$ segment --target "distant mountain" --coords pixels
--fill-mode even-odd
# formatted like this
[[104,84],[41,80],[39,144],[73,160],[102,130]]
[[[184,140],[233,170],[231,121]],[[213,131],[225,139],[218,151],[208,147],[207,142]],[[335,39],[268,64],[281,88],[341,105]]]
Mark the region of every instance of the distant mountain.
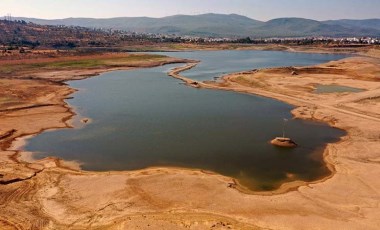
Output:
[[353,25],[329,24],[314,20],[299,18],[280,18],[266,22],[263,26],[259,27],[254,31],[256,36],[267,37],[291,37],[314,36],[332,36],[336,37],[359,36],[368,36],[372,35],[379,36],[380,34],[380,27],[377,28],[377,30],[369,28]]
[[357,27],[370,29],[379,30],[380,28],[380,19],[373,19],[357,20],[344,19],[340,20],[336,20],[324,21],[324,23],[331,25],[338,25],[348,27]]
[[229,15],[213,14],[205,14],[194,16],[184,15],[178,15],[161,18],[137,17],[127,17],[104,19],[78,18],[69,18],[65,19],[49,20],[29,18],[16,18],[14,19],[29,21],[37,24],[46,25],[55,25],[78,26],[95,28],[99,28],[123,30],[136,32],[151,33],[174,34],[183,35],[206,36],[234,36],[238,37],[241,34],[245,36],[252,33],[250,32],[254,30],[254,28],[264,23],[262,22],[238,15],[234,14]]
[[339,37],[348,36],[380,36],[380,19],[358,20],[344,20],[318,21],[300,18],[282,18],[271,20],[267,22],[258,21],[247,17],[235,14],[204,14],[200,15],[177,15],[160,18],[138,17],[124,17],[104,19],[82,18],[69,18],[65,19],[49,20],[29,18],[17,18],[15,19],[29,21],[37,24],[48,25],[55,25],[78,26],[94,28],[113,29],[147,33],[176,34],[182,36],[187,35],[207,37],[209,36],[218,37],[285,37],[322,36],[335,36]]

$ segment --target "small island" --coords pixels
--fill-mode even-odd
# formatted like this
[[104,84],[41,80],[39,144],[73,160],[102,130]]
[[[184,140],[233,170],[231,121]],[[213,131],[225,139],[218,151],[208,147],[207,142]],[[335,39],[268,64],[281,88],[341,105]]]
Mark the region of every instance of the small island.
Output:
[[273,145],[280,147],[289,148],[293,148],[297,147],[297,145],[294,141],[289,138],[283,137],[277,137],[270,142]]

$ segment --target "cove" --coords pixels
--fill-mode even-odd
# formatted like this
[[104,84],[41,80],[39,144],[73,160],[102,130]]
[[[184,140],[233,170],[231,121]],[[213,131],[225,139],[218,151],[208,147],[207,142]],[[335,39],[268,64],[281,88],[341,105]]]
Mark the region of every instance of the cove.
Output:
[[[177,64],[153,68],[110,72],[86,80],[68,82],[71,87],[79,89],[68,102],[81,116],[92,118],[92,122],[80,128],[47,131],[31,139],[25,149],[36,153],[36,158],[51,156],[82,162],[82,169],[99,171],[114,170],[133,170],[158,166],[166,166],[208,170],[237,179],[243,186],[256,191],[276,190],[282,183],[296,180],[313,181],[329,175],[329,171],[323,161],[322,153],[327,143],[338,141],[344,132],[321,123],[299,120],[292,120],[290,112],[294,107],[276,100],[256,96],[224,91],[197,89],[185,86],[181,81],[167,76],[168,70],[181,65]],[[179,57],[200,60],[200,65],[182,74],[197,80],[210,80],[223,74],[257,68],[295,65],[295,66],[316,64],[342,58],[342,55],[330,55],[259,51],[197,51],[193,52],[159,53]],[[271,145],[267,142],[282,133],[282,120],[288,118],[287,135],[298,142],[300,147],[293,149],[280,149]]]

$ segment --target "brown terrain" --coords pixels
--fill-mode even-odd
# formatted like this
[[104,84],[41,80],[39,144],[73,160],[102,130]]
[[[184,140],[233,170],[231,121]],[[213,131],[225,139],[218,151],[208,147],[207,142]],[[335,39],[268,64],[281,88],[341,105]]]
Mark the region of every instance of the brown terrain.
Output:
[[[380,57],[379,50],[366,51],[367,56],[350,58],[310,67],[291,67],[256,70],[229,75],[216,82],[195,82],[180,75],[181,71],[197,64],[192,63],[172,71],[169,75],[182,79],[193,87],[227,90],[256,94],[277,99],[298,106],[292,112],[296,118],[311,119],[327,122],[332,126],[347,130],[347,135],[340,142],[328,145],[325,151],[326,162],[334,173],[331,177],[312,183],[297,182],[283,185],[279,190],[272,193],[256,193],[244,191],[230,178],[211,173],[188,169],[166,168],[152,168],[136,171],[114,172],[92,172],[82,171],[70,163],[53,158],[33,161],[31,154],[18,150],[27,137],[49,129],[71,127],[71,119],[74,114],[64,101],[73,91],[63,81],[73,79],[80,79],[109,70],[155,66],[167,63],[187,61],[163,57],[145,57],[127,56],[101,58],[91,57],[66,60],[46,60],[36,66],[31,63],[7,61],[0,65],[0,225],[0,229],[377,229],[380,224],[380,184],[378,177],[380,169]],[[317,94],[313,92],[317,84],[349,86],[366,90],[358,93],[341,93]],[[102,61],[93,64],[94,59]]]

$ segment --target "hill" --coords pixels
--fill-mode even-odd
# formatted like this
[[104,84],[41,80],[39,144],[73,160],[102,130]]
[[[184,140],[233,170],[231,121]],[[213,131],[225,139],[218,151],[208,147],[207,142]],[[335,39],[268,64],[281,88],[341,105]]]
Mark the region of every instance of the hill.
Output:
[[314,20],[299,18],[281,18],[267,21],[263,26],[256,28],[255,33],[257,36],[268,37],[292,37],[315,36],[345,37],[352,36],[380,36],[380,30],[375,30],[370,28],[362,27],[358,25],[352,25],[330,24],[321,22]]
[[380,19],[373,19],[357,20],[343,19],[341,20],[336,20],[324,21],[324,23],[332,25],[338,25],[348,27],[357,27],[371,29],[375,30],[379,30],[380,28]]
[[244,37],[248,36],[257,38],[260,37],[293,37],[316,36],[332,36],[336,37],[359,36],[380,36],[380,19],[360,20],[346,20],[324,21],[318,21],[300,18],[282,18],[271,20],[267,22],[258,21],[247,17],[235,14],[202,14],[200,15],[177,15],[160,18],[138,17],[124,17],[103,19],[83,18],[69,18],[65,19],[49,20],[29,18],[16,18],[18,19],[44,25],[55,25],[78,26],[92,28],[112,29],[146,33],[176,34],[182,36],[186,35],[206,37]]
[[120,38],[112,35],[103,31],[91,29],[88,28],[75,26],[75,27],[44,25],[40,25],[33,23],[28,23],[25,21],[12,21],[0,20],[0,44],[5,44],[19,46],[29,46],[33,47],[38,46],[58,48],[73,48],[79,46],[100,46],[104,47],[111,46],[121,41]]
[[229,15],[213,14],[205,14],[194,16],[184,15],[177,15],[160,18],[138,17],[127,17],[103,19],[79,18],[72,18],[53,20],[49,20],[29,18],[15,18],[43,25],[55,25],[78,26],[93,28],[111,29],[137,32],[144,33],[154,33],[203,36],[237,36],[241,34],[245,36],[251,33],[251,32],[255,27],[264,24],[262,22],[238,15],[234,14]]

